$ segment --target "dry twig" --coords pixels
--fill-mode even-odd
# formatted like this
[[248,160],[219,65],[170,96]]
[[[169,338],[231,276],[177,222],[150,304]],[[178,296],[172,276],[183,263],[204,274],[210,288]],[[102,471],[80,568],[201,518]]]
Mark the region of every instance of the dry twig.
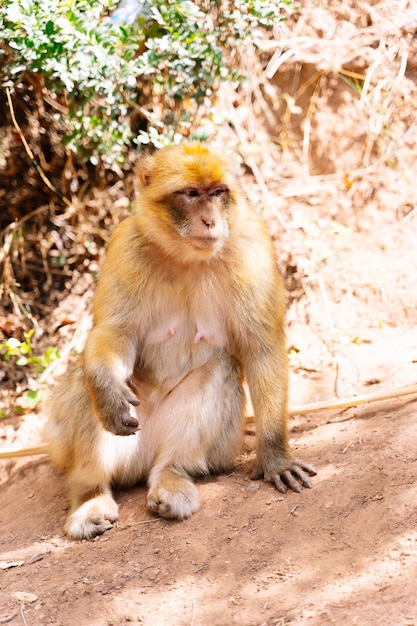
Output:
[[345,398],[319,402],[290,407],[289,413],[292,415],[309,413],[318,411],[329,410],[344,409],[379,401],[401,397],[406,395],[417,394],[417,384],[414,384],[394,389],[382,391]]
[[46,186],[61,200],[68,206],[73,206],[69,199],[64,196],[51,182],[46,176],[34,155],[17,121],[14,110],[10,89],[6,86],[6,94],[11,116],[12,122],[19,136],[28,155]]

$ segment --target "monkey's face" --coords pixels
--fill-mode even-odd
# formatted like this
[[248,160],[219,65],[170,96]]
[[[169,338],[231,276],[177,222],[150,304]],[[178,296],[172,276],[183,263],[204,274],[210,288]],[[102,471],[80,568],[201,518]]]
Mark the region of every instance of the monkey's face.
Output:
[[177,191],[169,195],[166,201],[166,208],[173,226],[181,238],[189,244],[197,249],[215,252],[219,251],[227,239],[229,234],[230,200],[230,192],[225,184],[197,184]]
[[238,194],[236,181],[230,171],[229,164],[225,158],[198,142],[185,142],[179,146],[165,148],[140,161],[137,173],[142,195],[142,201],[138,206],[146,232],[165,253],[179,260],[208,259],[218,254],[228,239],[231,226],[235,221]]

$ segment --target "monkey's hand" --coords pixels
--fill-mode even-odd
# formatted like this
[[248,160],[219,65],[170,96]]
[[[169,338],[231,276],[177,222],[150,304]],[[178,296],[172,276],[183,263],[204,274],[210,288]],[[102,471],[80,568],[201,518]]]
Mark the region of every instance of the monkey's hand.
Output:
[[259,462],[252,476],[254,480],[262,478],[266,481],[273,483],[278,491],[285,494],[289,488],[298,493],[302,491],[302,486],[311,489],[312,483],[309,477],[317,474],[316,469],[300,460],[289,459],[286,464],[284,459],[279,459],[274,462]]
[[90,384],[90,389],[96,413],[106,430],[118,435],[126,436],[134,434],[139,428],[139,422],[131,407],[141,404],[138,399],[126,384],[114,380],[104,385]]

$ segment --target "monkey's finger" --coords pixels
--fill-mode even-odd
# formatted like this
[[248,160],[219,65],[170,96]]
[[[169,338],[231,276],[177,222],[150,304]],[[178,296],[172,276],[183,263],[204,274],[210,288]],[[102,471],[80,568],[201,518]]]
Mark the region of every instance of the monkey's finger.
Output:
[[140,401],[135,394],[134,394],[128,389],[126,393],[126,398],[127,402],[133,406],[138,406],[140,403]]
[[113,430],[114,433],[119,436],[128,437],[136,434],[140,429],[139,425],[133,425],[133,426],[125,424],[124,422],[121,422],[118,427]]
[[133,426],[125,424],[124,421],[120,421],[111,431],[112,432],[116,435],[124,437],[128,437],[136,434],[140,429],[139,425],[133,425]]
[[295,466],[291,468],[291,472],[304,487],[311,489],[313,485],[305,471],[298,466]]
[[133,428],[137,428],[139,425],[138,419],[135,417],[128,414],[122,418],[122,420],[123,424],[128,427]]
[[129,411],[123,414],[122,419],[123,424],[128,427],[137,429],[139,425],[139,422],[134,409],[132,406],[129,406]]
[[282,493],[286,493],[288,489],[286,484],[282,481],[280,476],[278,474],[272,476],[270,482],[274,482],[273,483],[278,491]]
[[297,479],[293,476],[292,471],[294,470],[287,470],[281,474],[282,479],[283,479],[288,487],[294,491],[298,493],[299,493],[303,490],[302,489]]
[[139,422],[134,409],[132,406],[129,406],[129,410],[123,412],[120,416],[120,421],[118,426],[116,425],[116,434],[126,436],[134,434],[139,428]]
[[304,471],[308,473],[309,475],[313,476],[317,475],[317,472],[314,467],[300,460],[296,459],[295,464]]

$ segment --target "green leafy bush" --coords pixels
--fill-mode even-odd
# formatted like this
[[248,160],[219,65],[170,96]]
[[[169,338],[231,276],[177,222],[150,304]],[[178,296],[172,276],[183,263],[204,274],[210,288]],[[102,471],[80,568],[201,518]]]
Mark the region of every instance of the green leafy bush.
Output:
[[57,348],[53,346],[48,347],[43,355],[38,356],[34,354],[31,342],[34,332],[33,328],[29,331],[24,333],[24,341],[21,341],[16,338],[12,337],[3,343],[0,343],[0,358],[10,361],[13,357],[17,366],[29,366],[38,372],[42,371],[51,363],[60,358]]
[[112,168],[124,163],[129,146],[151,142],[157,146],[175,142],[194,131],[201,106],[209,115],[215,94],[221,80],[238,80],[237,59],[243,47],[253,42],[256,27],[270,27],[279,18],[282,7],[291,5],[291,0],[261,2],[245,0],[217,2],[211,0],[189,1],[131,0],[136,6],[134,22],[124,21],[117,9],[118,0],[3,0],[0,9],[0,79],[18,100],[42,111],[47,110],[54,120],[55,143],[79,159]]

